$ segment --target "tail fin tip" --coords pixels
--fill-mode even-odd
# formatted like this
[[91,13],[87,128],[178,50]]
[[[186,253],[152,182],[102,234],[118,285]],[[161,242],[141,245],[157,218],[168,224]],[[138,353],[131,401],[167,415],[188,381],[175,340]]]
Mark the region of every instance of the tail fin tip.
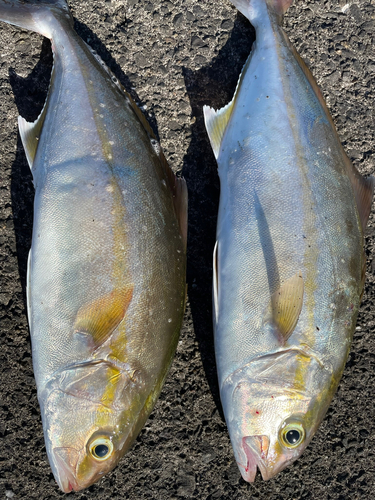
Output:
[[249,18],[249,9],[251,8],[251,4],[257,2],[261,1],[267,3],[268,6],[278,14],[282,17],[293,2],[293,0],[231,0],[231,2],[245,17]]
[[51,39],[51,29],[47,13],[54,12],[56,18],[65,19],[64,23],[66,23],[66,18],[69,18],[69,21],[72,25],[73,21],[66,0],[42,0],[38,1],[34,0],[0,0],[0,21],[17,26],[24,29],[34,31]]

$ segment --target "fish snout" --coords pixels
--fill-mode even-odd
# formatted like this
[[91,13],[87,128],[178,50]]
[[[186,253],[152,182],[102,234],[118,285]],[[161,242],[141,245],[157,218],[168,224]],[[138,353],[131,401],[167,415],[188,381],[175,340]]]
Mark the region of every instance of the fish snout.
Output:
[[258,466],[264,480],[268,479],[267,467],[266,464],[270,443],[268,436],[264,435],[255,435],[253,436],[247,436],[242,438],[242,447],[246,457],[246,466],[240,465],[239,466],[241,473],[245,481],[250,482],[254,482]]
[[81,489],[76,480],[76,470],[79,457],[79,453],[74,448],[53,448],[53,456],[55,464],[54,470],[55,474],[55,478],[61,490],[66,493],[73,491],[71,490],[77,491]]

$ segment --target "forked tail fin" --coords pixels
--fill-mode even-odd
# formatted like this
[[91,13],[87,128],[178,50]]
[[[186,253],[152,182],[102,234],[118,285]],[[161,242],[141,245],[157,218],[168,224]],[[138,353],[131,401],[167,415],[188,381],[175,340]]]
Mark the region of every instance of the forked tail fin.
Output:
[[259,11],[261,11],[264,4],[267,4],[268,8],[273,11],[279,16],[282,17],[293,2],[293,0],[231,0],[234,6],[246,17],[251,21],[254,21],[258,16]]
[[73,24],[73,19],[71,15],[67,4],[65,0],[43,0],[39,1],[27,0],[0,0],[0,20],[13,25],[39,33],[44,36],[51,39],[53,26],[52,17],[72,26]]

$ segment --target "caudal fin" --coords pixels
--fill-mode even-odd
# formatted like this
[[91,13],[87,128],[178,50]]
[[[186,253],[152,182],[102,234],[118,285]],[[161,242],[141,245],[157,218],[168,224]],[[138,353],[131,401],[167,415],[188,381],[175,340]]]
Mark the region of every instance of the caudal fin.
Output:
[[0,0],[0,20],[10,24],[36,32],[48,38],[52,39],[52,18],[62,20],[72,25],[73,19],[71,15],[67,4],[65,0],[43,0],[39,1],[33,0]]
[[268,7],[278,14],[279,16],[283,16],[287,10],[293,2],[293,0],[231,0],[234,6],[246,17],[251,21],[256,16],[255,12],[259,10],[259,4],[267,3]]

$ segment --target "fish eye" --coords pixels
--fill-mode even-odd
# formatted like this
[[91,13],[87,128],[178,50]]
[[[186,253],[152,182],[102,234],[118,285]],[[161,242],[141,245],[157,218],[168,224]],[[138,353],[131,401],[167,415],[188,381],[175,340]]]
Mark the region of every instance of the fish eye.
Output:
[[302,425],[298,422],[290,422],[282,427],[281,432],[280,432],[282,444],[288,448],[295,448],[300,445],[303,441],[305,437],[305,431]]
[[112,441],[107,437],[101,437],[95,439],[90,445],[89,447],[92,457],[99,461],[104,461],[108,459],[112,454],[114,449]]

